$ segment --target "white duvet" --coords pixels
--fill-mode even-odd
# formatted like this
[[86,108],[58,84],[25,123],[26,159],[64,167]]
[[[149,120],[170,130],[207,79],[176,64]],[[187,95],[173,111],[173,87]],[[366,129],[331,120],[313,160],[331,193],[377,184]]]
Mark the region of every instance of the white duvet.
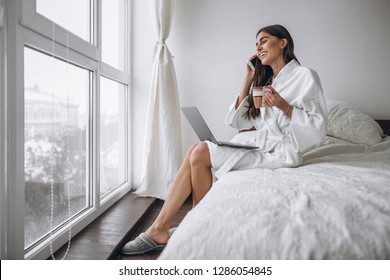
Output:
[[385,138],[381,143],[371,146],[358,145],[327,137],[325,142],[305,154],[303,166],[297,168],[265,169],[255,169],[229,172],[221,177],[202,201],[186,216],[162,253],[159,259],[390,259],[390,137]]

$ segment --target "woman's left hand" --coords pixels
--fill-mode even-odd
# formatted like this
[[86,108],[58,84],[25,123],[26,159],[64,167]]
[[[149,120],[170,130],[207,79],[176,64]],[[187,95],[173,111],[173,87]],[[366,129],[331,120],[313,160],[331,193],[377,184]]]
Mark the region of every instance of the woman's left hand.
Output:
[[265,92],[263,100],[263,104],[269,107],[271,107],[275,106],[281,110],[284,111],[289,105],[279,94],[272,86],[266,86],[265,88]]

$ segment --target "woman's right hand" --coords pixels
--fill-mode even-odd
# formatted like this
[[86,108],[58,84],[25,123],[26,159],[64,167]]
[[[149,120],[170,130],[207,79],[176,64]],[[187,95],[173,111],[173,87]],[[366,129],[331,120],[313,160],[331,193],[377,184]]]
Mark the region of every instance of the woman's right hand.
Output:
[[[238,107],[242,102],[250,93],[250,90],[254,79],[255,71],[250,67],[248,63],[246,63],[246,74],[243,85],[235,107],[238,108]],[[256,57],[256,55],[252,55],[249,59],[250,60]]]
[[246,64],[246,79],[248,80],[253,81],[255,72],[249,65],[248,62],[257,56],[255,53],[254,55],[253,55],[249,58],[247,63]]

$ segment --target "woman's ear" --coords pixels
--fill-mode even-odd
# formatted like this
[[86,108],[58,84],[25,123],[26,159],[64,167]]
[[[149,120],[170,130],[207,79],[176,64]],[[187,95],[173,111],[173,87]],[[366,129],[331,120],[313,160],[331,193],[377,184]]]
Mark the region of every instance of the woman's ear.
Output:
[[281,45],[282,50],[283,49],[287,46],[288,42],[287,39],[284,38],[280,40],[282,41]]

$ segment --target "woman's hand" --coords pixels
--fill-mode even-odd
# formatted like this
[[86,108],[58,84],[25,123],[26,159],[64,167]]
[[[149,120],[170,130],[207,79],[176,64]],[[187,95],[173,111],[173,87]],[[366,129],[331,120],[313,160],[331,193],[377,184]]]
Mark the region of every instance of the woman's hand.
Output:
[[265,92],[263,100],[263,104],[269,107],[271,107],[275,106],[286,114],[291,118],[291,115],[293,108],[286,100],[282,98],[276,90],[271,86],[266,86],[265,88]]
[[[252,81],[253,81],[255,72],[249,65],[250,64],[246,63],[246,79]],[[255,54],[251,56],[248,61],[249,61],[256,57],[257,55]],[[254,64],[253,66],[255,66]]]
[[[237,100],[235,108],[237,109],[238,107],[242,102],[249,94],[250,89],[252,85],[254,78],[255,72],[246,62],[246,73],[243,85],[239,96]],[[257,56],[255,55],[253,55],[248,59],[252,59]]]

